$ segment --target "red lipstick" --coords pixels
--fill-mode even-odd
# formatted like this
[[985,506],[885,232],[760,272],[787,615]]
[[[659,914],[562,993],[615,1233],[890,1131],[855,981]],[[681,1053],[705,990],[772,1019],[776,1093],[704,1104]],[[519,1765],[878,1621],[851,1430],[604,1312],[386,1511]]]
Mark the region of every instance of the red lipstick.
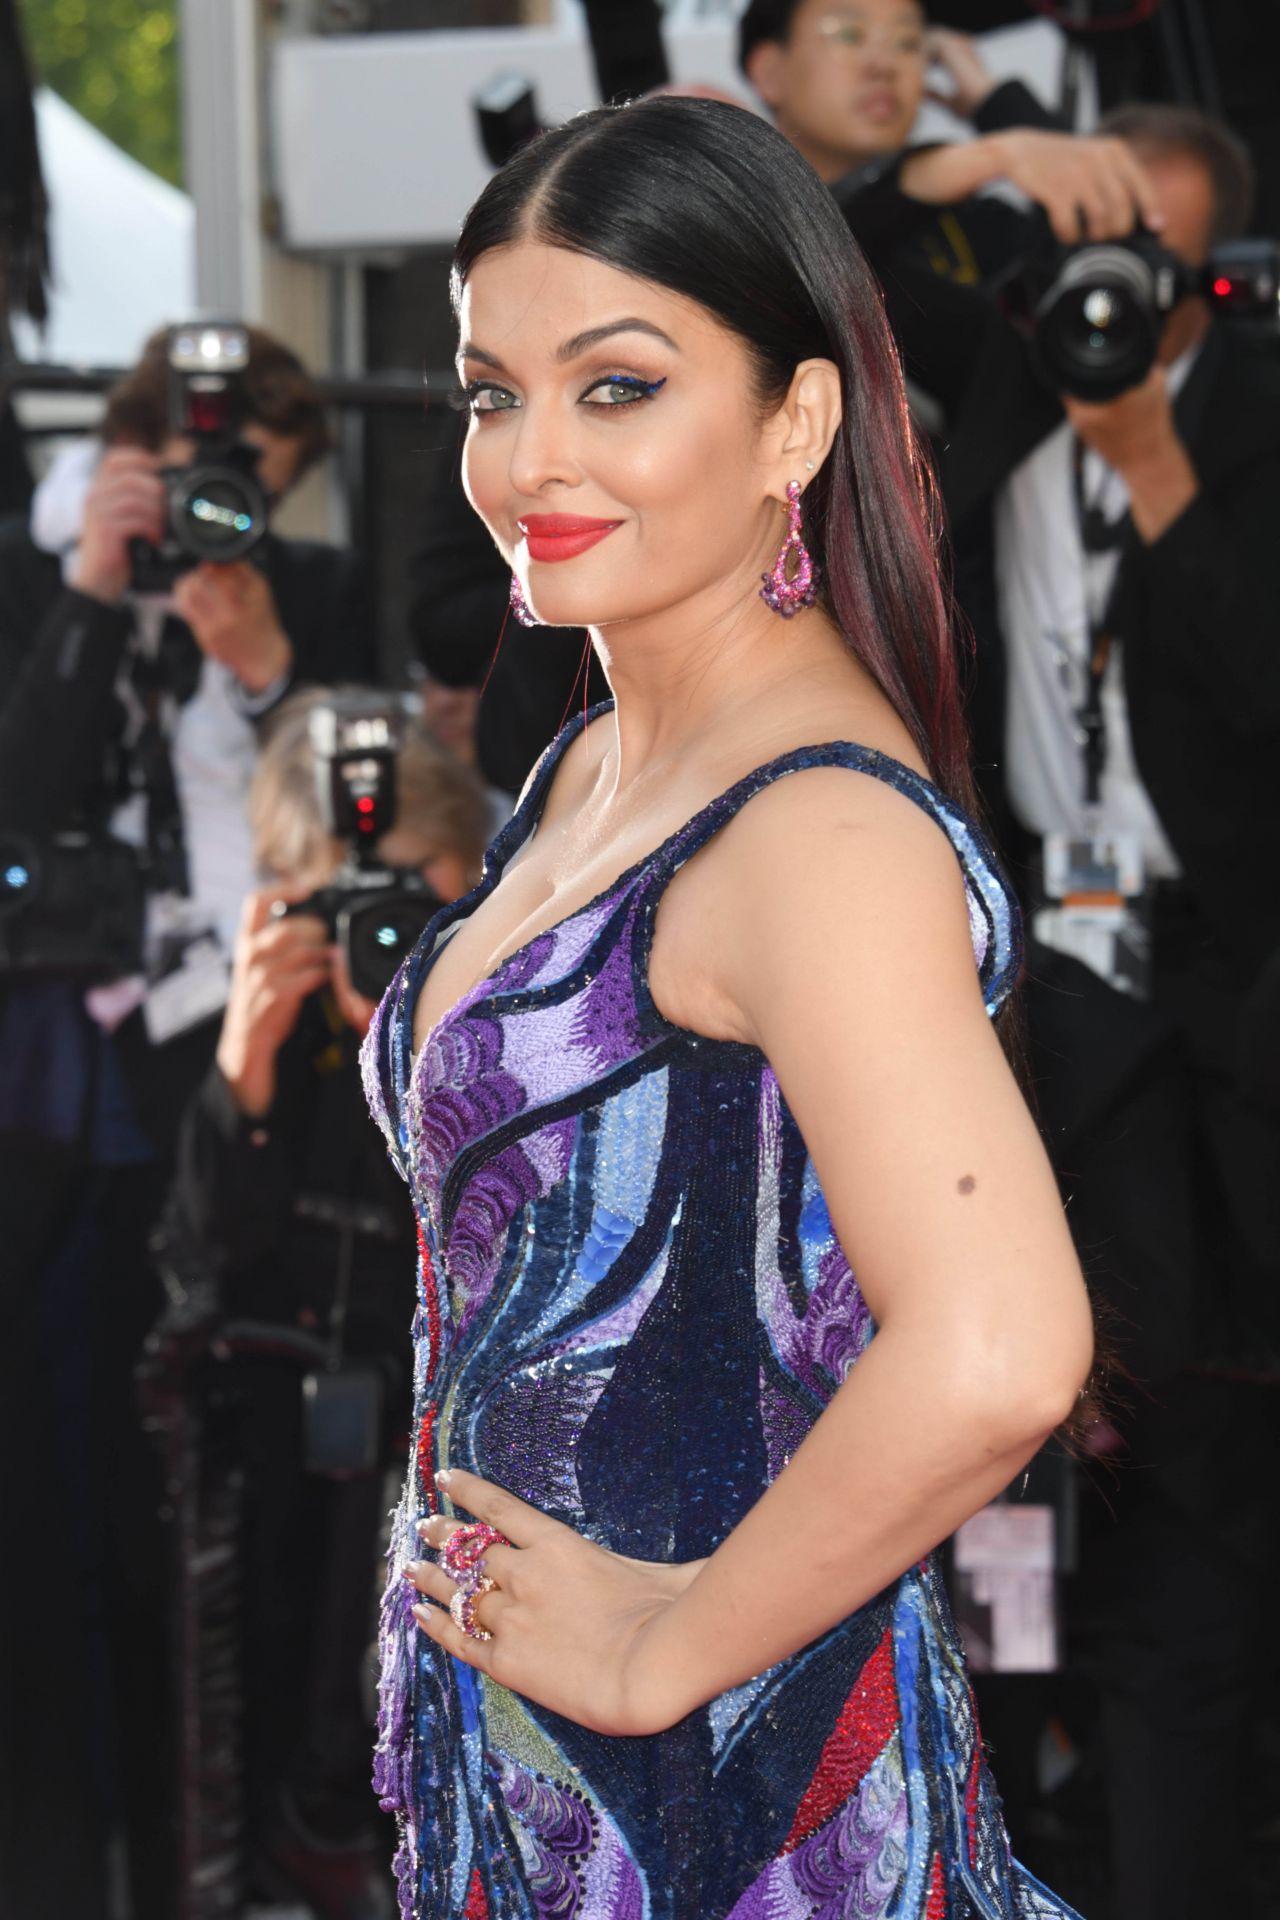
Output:
[[525,536],[531,560],[538,562],[555,562],[570,559],[586,551],[612,532],[621,522],[568,514],[531,514],[519,517],[517,524]]

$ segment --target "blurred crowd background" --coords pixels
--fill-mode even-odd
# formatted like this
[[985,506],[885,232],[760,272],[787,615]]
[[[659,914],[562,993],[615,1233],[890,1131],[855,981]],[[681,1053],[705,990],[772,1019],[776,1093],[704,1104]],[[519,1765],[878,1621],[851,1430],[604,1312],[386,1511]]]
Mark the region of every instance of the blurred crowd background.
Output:
[[391,1914],[390,1839],[369,1790],[373,1631],[386,1517],[408,1454],[415,1223],[363,1107],[356,1053],[375,1002],[436,905],[464,894],[538,755],[573,709],[606,693],[583,633],[508,625],[508,575],[460,491],[447,263],[460,217],[492,169],[543,125],[668,86],[770,115],[828,183],[882,282],[917,421],[932,445],[983,805],[1028,917],[1028,1078],[1099,1312],[1109,1362],[1104,1404],[1083,1442],[1054,1447],[948,1550],[952,1586],[1016,1852],[1091,1920],[1280,1919],[1280,1712],[1272,1602],[1280,1563],[1280,666],[1272,558],[1280,499],[1280,13],[1253,0],[391,0],[0,0],[0,1666],[0,1914],[7,1920],[372,1920]]

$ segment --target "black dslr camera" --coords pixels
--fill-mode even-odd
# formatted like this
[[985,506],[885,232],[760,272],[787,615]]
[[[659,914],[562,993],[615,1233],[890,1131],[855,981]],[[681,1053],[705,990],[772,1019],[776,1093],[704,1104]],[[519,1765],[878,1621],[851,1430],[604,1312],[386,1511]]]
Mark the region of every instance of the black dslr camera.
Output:
[[1104,402],[1141,383],[1156,360],[1160,335],[1170,310],[1188,294],[1201,294],[1224,316],[1276,330],[1280,325],[1280,246],[1273,240],[1248,238],[1218,244],[1203,267],[1189,267],[1141,229],[1125,242],[1085,245],[1059,254],[1050,283],[1034,301],[1033,347],[1040,374],[1054,390],[1085,401]]
[[0,978],[60,977],[86,984],[133,974],[142,968],[146,886],[144,870],[136,850],[100,831],[70,830],[40,841],[14,829],[0,828]]
[[369,1000],[379,1000],[441,902],[416,869],[390,869],[376,862],[376,843],[394,824],[396,812],[396,760],[400,739],[400,717],[396,705],[382,696],[359,691],[340,691],[312,711],[309,724],[321,810],[332,835],[347,842],[347,858],[330,883],[303,902],[289,907],[286,912],[321,916],[342,951],[353,987]]
[[160,470],[167,494],[166,531],[158,547],[143,540],[131,541],[132,587],[141,592],[167,592],[180,574],[203,562],[230,562],[243,558],[259,544],[268,527],[268,505],[256,473],[260,450],[240,439],[245,410],[243,379],[250,352],[247,329],[239,323],[212,321],[176,325],[168,331],[168,436],[190,438],[194,451],[189,465]]

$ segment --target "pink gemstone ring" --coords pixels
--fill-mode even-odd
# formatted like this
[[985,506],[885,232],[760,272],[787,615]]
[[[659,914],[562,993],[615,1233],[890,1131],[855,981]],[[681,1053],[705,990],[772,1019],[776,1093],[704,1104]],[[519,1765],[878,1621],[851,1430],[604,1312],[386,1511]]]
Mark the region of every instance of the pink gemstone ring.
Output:
[[454,1623],[466,1636],[485,1643],[493,1639],[492,1633],[480,1626],[475,1617],[475,1609],[480,1598],[486,1593],[496,1590],[496,1583],[486,1577],[482,1577],[478,1586],[467,1589],[459,1588],[453,1595],[449,1605],[449,1612]]
[[441,1550],[439,1564],[464,1592],[478,1592],[485,1577],[483,1556],[490,1547],[511,1545],[497,1529],[483,1522],[463,1524],[453,1532]]

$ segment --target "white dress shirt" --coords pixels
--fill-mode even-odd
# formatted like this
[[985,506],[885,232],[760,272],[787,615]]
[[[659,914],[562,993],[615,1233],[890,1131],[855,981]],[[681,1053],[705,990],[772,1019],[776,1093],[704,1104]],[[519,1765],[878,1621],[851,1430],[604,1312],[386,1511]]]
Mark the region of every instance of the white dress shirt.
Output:
[[[1084,763],[1078,716],[1087,692],[1091,621],[1101,622],[1120,566],[1120,548],[1087,555],[1082,542],[1076,499],[1073,431],[1066,421],[1015,469],[996,495],[995,556],[999,613],[1007,658],[1005,753],[1007,792],[1022,825],[1039,834],[1056,831],[1080,838],[1094,833],[1135,835],[1150,875],[1176,877],[1179,865],[1138,774],[1130,737],[1120,644],[1113,645],[1102,688],[1106,754],[1098,807],[1088,808],[1084,798]],[[1082,497],[1112,524],[1128,512],[1129,496],[1123,477],[1087,448],[1082,463]],[[1183,385],[1196,355],[1195,347],[1166,369],[1171,396]]]

